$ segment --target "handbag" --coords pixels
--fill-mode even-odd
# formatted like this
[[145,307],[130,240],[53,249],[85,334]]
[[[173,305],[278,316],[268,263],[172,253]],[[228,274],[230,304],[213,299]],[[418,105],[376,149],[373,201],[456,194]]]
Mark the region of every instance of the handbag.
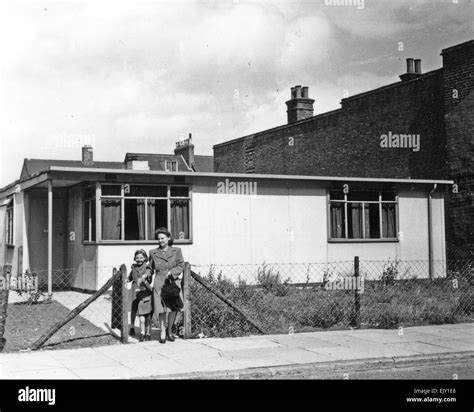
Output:
[[180,289],[174,280],[167,278],[162,288],[161,294],[164,304],[172,311],[178,311],[184,307],[183,302],[180,295]]
[[161,290],[161,295],[164,300],[171,298],[175,298],[175,297],[179,296],[180,290],[180,288],[176,285],[174,281],[171,281],[171,279],[167,278],[164,283]]

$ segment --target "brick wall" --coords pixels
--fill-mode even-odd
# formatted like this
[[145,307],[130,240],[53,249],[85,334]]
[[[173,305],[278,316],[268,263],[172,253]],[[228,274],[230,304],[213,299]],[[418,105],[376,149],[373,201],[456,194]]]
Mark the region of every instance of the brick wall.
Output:
[[445,116],[444,116],[447,140],[447,152],[448,174],[450,179],[454,180],[457,185],[457,194],[451,191],[447,200],[446,215],[446,224],[449,246],[448,250],[452,253],[460,250],[469,251],[474,255],[474,201],[473,197],[474,183],[473,167],[474,163],[474,142],[473,138],[474,128],[474,40],[448,49],[443,50],[443,65]]
[[[261,132],[227,144],[215,145],[214,150],[215,171],[220,172],[253,172],[258,173],[372,177],[415,178],[428,178],[443,177],[445,170],[445,138],[443,130],[443,113],[441,79],[442,74],[439,70],[415,80],[404,82],[359,96],[343,100],[341,109],[298,122]],[[380,135],[388,132],[420,135],[421,146],[418,152],[408,149],[384,148],[380,147]],[[254,145],[254,170],[247,170],[245,159],[249,162],[249,154],[245,155],[245,148]]]

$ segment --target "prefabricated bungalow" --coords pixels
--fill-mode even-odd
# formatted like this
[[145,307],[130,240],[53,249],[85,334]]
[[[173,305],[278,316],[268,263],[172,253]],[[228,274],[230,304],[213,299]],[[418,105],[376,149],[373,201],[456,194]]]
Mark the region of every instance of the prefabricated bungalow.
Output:
[[[212,157],[195,156],[191,138],[178,143],[174,155],[127,153],[124,162],[97,162],[93,160],[92,147],[83,147],[82,161],[36,160],[25,159],[20,179],[0,190],[0,265],[11,264],[13,275],[35,270],[40,272],[44,282],[54,283],[59,269],[70,270],[70,287],[96,291],[110,276],[110,270],[102,270],[125,263],[128,267],[133,261],[133,252],[139,248],[150,249],[156,247],[154,230],[165,225],[171,230],[176,245],[182,248],[185,260],[197,265],[221,264],[330,262],[351,260],[356,255],[365,260],[401,259],[433,262],[445,260],[444,199],[446,188],[454,182],[442,180],[428,180],[228,173],[213,173]],[[445,276],[439,266],[430,265],[426,276]]]

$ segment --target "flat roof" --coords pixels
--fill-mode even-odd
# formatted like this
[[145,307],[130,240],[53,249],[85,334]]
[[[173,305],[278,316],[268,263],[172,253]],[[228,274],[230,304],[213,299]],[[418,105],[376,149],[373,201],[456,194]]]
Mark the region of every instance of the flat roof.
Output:
[[173,172],[161,171],[120,169],[94,168],[70,167],[52,166],[42,171],[37,171],[21,180],[19,179],[1,188],[0,193],[4,192],[19,184],[38,177],[43,174],[50,172],[65,172],[89,174],[95,173],[110,174],[137,175],[174,176],[210,178],[238,178],[245,179],[290,180],[313,181],[342,181],[365,182],[416,184],[442,184],[451,185],[455,182],[451,180],[429,179],[411,179],[389,178],[371,178],[361,177],[327,176],[299,175],[266,174],[234,173],[198,172]]
[[85,171],[83,168],[67,167],[63,167],[51,166],[48,171],[67,172],[98,173],[127,174],[137,174],[165,176],[180,176],[199,177],[222,178],[226,178],[230,177],[246,179],[266,179],[289,180],[329,181],[336,181],[345,180],[343,181],[378,182],[408,183],[427,184],[453,184],[454,182],[450,180],[413,179],[379,178],[349,177],[323,176],[301,175],[262,174],[236,173],[200,172],[180,172],[152,171],[121,169],[89,168]]

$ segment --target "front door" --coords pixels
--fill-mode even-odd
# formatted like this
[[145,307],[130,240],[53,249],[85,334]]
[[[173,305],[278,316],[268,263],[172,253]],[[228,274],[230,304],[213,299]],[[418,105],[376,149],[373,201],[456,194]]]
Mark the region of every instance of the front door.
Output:
[[[29,228],[29,243],[30,271],[36,270],[46,274],[48,259],[48,206],[47,191],[30,191],[28,196],[29,204],[29,220],[28,224]],[[65,247],[66,237],[66,191],[57,189],[56,192],[53,188],[53,238],[52,257],[53,269],[64,269],[66,260]]]

